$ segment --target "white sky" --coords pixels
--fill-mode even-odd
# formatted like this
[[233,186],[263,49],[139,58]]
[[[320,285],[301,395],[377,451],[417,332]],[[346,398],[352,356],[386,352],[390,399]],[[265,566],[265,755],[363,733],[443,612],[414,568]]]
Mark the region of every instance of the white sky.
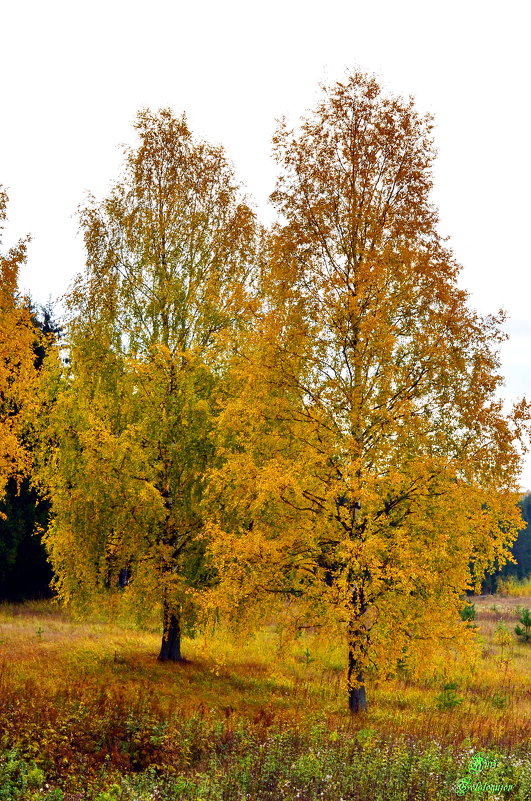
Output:
[[[376,74],[386,87],[396,93],[415,96],[419,110],[435,113],[438,152],[434,199],[441,212],[442,227],[464,267],[461,284],[471,292],[474,306],[484,313],[504,307],[510,318],[507,329],[511,336],[502,353],[507,397],[531,394],[531,262],[529,232],[531,171],[530,126],[531,6],[527,0],[437,0],[330,0],[320,3],[309,0],[236,1],[102,0],[81,3],[71,0],[0,0],[0,183],[7,187],[11,198],[5,244],[28,232],[33,236],[28,263],[21,276],[22,287],[39,303],[60,296],[84,263],[74,215],[87,190],[101,196],[117,176],[121,161],[120,143],[133,142],[132,123],[138,108],[169,106],[178,114],[186,110],[192,131],[223,146],[266,221],[271,218],[266,199],[274,184],[275,168],[270,158],[270,140],[277,118],[284,114],[294,120],[316,101],[319,82],[333,82],[355,67]],[[528,458],[521,484],[531,489],[531,462]]]

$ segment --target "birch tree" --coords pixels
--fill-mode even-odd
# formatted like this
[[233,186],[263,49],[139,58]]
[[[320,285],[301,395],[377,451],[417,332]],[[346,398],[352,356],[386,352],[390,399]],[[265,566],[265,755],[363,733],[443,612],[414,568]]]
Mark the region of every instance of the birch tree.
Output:
[[234,363],[234,395],[224,408],[221,430],[226,460],[211,482],[213,554],[222,580],[213,603],[244,609],[258,600],[261,616],[268,601],[277,600],[277,615],[288,602],[298,615],[305,609],[312,622],[344,636],[349,707],[353,714],[366,708],[365,676],[370,669],[387,676],[399,662],[411,665],[442,642],[459,642],[471,636],[458,616],[463,591],[477,585],[485,571],[503,562],[522,522],[516,507],[519,469],[518,442],[529,420],[525,402],[505,415],[497,392],[500,386],[498,347],[503,338],[501,314],[483,317],[471,308],[466,292],[458,285],[459,265],[438,229],[438,213],[430,199],[434,153],[431,118],[418,114],[412,101],[385,95],[374,79],[356,74],[324,91],[321,103],[293,130],[281,123],[274,139],[274,153],[281,172],[272,199],[280,218],[270,237],[268,267],[262,284],[263,308],[246,345],[246,357]]
[[158,113],[140,111],[135,126],[140,143],[127,151],[123,175],[103,202],[91,201],[80,211],[87,256],[86,266],[67,298],[69,314],[68,341],[69,362],[60,377],[54,367],[48,375],[48,392],[58,395],[51,414],[43,422],[43,441],[46,445],[42,479],[49,489],[54,519],[46,538],[60,598],[78,608],[86,607],[98,593],[122,581],[124,595],[136,609],[160,609],[164,626],[159,660],[181,661],[181,632],[194,610],[189,591],[209,579],[203,556],[203,520],[200,507],[207,470],[217,460],[211,433],[216,415],[216,386],[222,376],[227,337],[243,324],[246,291],[253,258],[255,223],[223,151],[193,137],[185,120],[164,109]]

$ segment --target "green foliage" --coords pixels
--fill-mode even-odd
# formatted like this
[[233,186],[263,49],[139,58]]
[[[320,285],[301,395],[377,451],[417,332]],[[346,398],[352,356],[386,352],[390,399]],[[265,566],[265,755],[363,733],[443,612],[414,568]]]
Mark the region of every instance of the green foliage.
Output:
[[458,706],[462,703],[463,699],[462,697],[458,695],[458,682],[452,682],[444,684],[442,691],[437,697],[437,705],[439,709],[452,709]]
[[476,618],[476,611],[474,603],[467,603],[460,612],[460,616],[462,621],[469,622],[473,622]]
[[[345,730],[337,741],[330,742],[323,727],[309,738],[293,732],[271,730],[265,737],[256,736],[249,729],[240,727],[237,731],[224,730],[222,740],[214,739],[208,752],[195,759],[189,767],[171,776],[160,776],[153,770],[116,776],[112,783],[100,778],[101,787],[90,784],[74,796],[82,801],[241,801],[296,801],[301,798],[328,801],[354,797],[359,801],[432,801],[454,801],[456,783],[465,779],[512,786],[512,798],[524,800],[530,787],[531,772],[528,760],[496,752],[481,757],[468,747],[444,748],[437,743],[423,745],[408,738],[375,738],[368,749],[351,733]],[[16,784],[3,784],[9,794],[0,795],[2,801],[64,801],[62,791],[46,789],[34,796],[27,780],[23,779]],[[24,777],[29,772],[25,762],[18,763]]]
[[513,571],[519,580],[523,580],[527,576],[531,576],[531,493],[526,493],[520,504],[523,518],[526,523],[526,528],[521,531],[512,548],[513,554],[516,560],[516,569],[511,571],[511,565],[507,565],[502,573],[507,574]]
[[[433,709],[439,686],[431,679],[391,680],[391,687],[374,687],[375,706],[360,730],[338,707],[339,683],[331,683],[329,669],[333,643],[320,632],[305,635],[305,644],[315,660],[309,666],[297,658],[304,649],[299,638],[286,643],[282,662],[264,644],[273,642],[269,627],[249,644],[229,643],[225,629],[187,644],[192,661],[182,666],[150,664],[157,636],[104,624],[72,623],[64,613],[43,618],[44,603],[25,608],[3,607],[0,612],[12,664],[0,679],[0,749],[17,752],[16,768],[4,773],[4,801],[58,801],[63,791],[66,801],[261,801],[352,798],[391,801],[414,798],[426,801],[452,798],[452,784],[466,776],[473,748],[499,748],[499,767],[489,777],[515,784],[514,800],[524,801],[529,785],[522,756],[528,731],[528,684],[524,667],[512,689],[500,684],[501,673],[492,660],[475,672],[471,684],[459,675],[444,690],[445,699],[464,695],[463,704]],[[482,626],[488,606],[478,601],[478,620]],[[124,659],[114,660],[117,637]],[[42,640],[34,635],[41,621]],[[435,731],[440,744],[431,746]],[[472,740],[458,746],[468,733]]]
[[507,659],[513,642],[513,638],[509,629],[503,621],[497,623],[494,635],[494,641],[500,648],[500,658],[502,662]]
[[29,478],[19,482],[8,480],[5,495],[0,507],[0,600],[18,601],[50,595],[49,585],[52,575],[41,539],[40,530],[45,527],[48,521],[48,506],[30,486]]
[[528,609],[519,609],[518,618],[519,622],[523,625],[517,625],[514,630],[518,637],[522,639],[525,642],[529,642],[531,639],[531,611]]
[[63,793],[59,788],[51,789],[45,782],[45,773],[34,763],[23,759],[15,750],[0,753],[0,801],[31,801],[37,797],[43,801],[63,801]]
[[505,709],[508,705],[508,700],[506,695],[500,692],[493,693],[491,700],[492,706],[497,709]]
[[118,801],[121,796],[121,789],[118,784],[114,784],[112,787],[97,795],[95,801]]

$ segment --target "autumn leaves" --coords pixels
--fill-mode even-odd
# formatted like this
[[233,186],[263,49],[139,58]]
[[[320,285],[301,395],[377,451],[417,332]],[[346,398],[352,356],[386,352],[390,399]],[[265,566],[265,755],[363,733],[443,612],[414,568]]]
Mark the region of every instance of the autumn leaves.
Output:
[[[266,612],[287,622],[325,625],[345,639],[350,710],[364,709],[366,671],[392,672],[399,661],[414,670],[442,635],[469,637],[459,618],[460,594],[496,560],[501,561],[520,524],[515,495],[518,465],[517,434],[528,418],[525,407],[506,417],[496,399],[499,321],[474,314],[456,280],[459,268],[437,230],[437,213],[430,201],[432,150],[431,119],[418,115],[412,102],[384,95],[375,80],[356,74],[324,91],[322,101],[295,132],[282,125],[273,142],[280,175],[272,199],[279,221],[269,230],[262,229],[246,202],[223,152],[193,138],[185,121],[165,111],[137,115],[139,146],[128,153],[122,177],[105,200],[92,202],[81,214],[88,263],[69,294],[68,364],[49,357],[40,424],[39,482],[53,503],[53,523],[46,537],[60,596],[82,608],[100,593],[118,593],[138,611],[157,604],[163,610],[164,632],[161,658],[180,659],[180,633],[211,610],[263,620]],[[118,574],[126,567],[131,578],[125,590],[117,588]]]
[[[35,384],[36,376],[34,347],[38,338],[36,329],[32,322],[30,312],[17,293],[18,272],[25,259],[27,240],[22,240],[5,254],[0,253],[0,501],[4,496],[5,488],[10,477],[19,480],[28,474],[30,467],[30,457],[24,445],[25,430],[35,408]],[[7,216],[7,194],[0,185],[0,234]]]

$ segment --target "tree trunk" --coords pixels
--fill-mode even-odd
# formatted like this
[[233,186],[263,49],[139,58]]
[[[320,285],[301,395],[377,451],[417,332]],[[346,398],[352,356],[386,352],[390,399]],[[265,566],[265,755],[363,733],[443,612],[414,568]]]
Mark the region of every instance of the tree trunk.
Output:
[[[361,622],[359,613],[354,614],[348,626],[348,668],[347,679],[349,707],[351,714],[358,714],[367,710],[366,692],[364,678],[365,660],[369,646],[369,633]],[[365,604],[362,602],[362,612],[365,612]]]
[[367,711],[366,690],[365,691],[364,677],[359,667],[359,664],[353,651],[352,646],[349,645],[348,674],[348,697],[349,709],[352,714],[356,714]]
[[181,636],[180,617],[178,611],[172,610],[171,611],[165,603],[163,613],[163,634],[161,648],[158,658],[159,661],[168,661],[179,662],[184,661],[181,654]]

